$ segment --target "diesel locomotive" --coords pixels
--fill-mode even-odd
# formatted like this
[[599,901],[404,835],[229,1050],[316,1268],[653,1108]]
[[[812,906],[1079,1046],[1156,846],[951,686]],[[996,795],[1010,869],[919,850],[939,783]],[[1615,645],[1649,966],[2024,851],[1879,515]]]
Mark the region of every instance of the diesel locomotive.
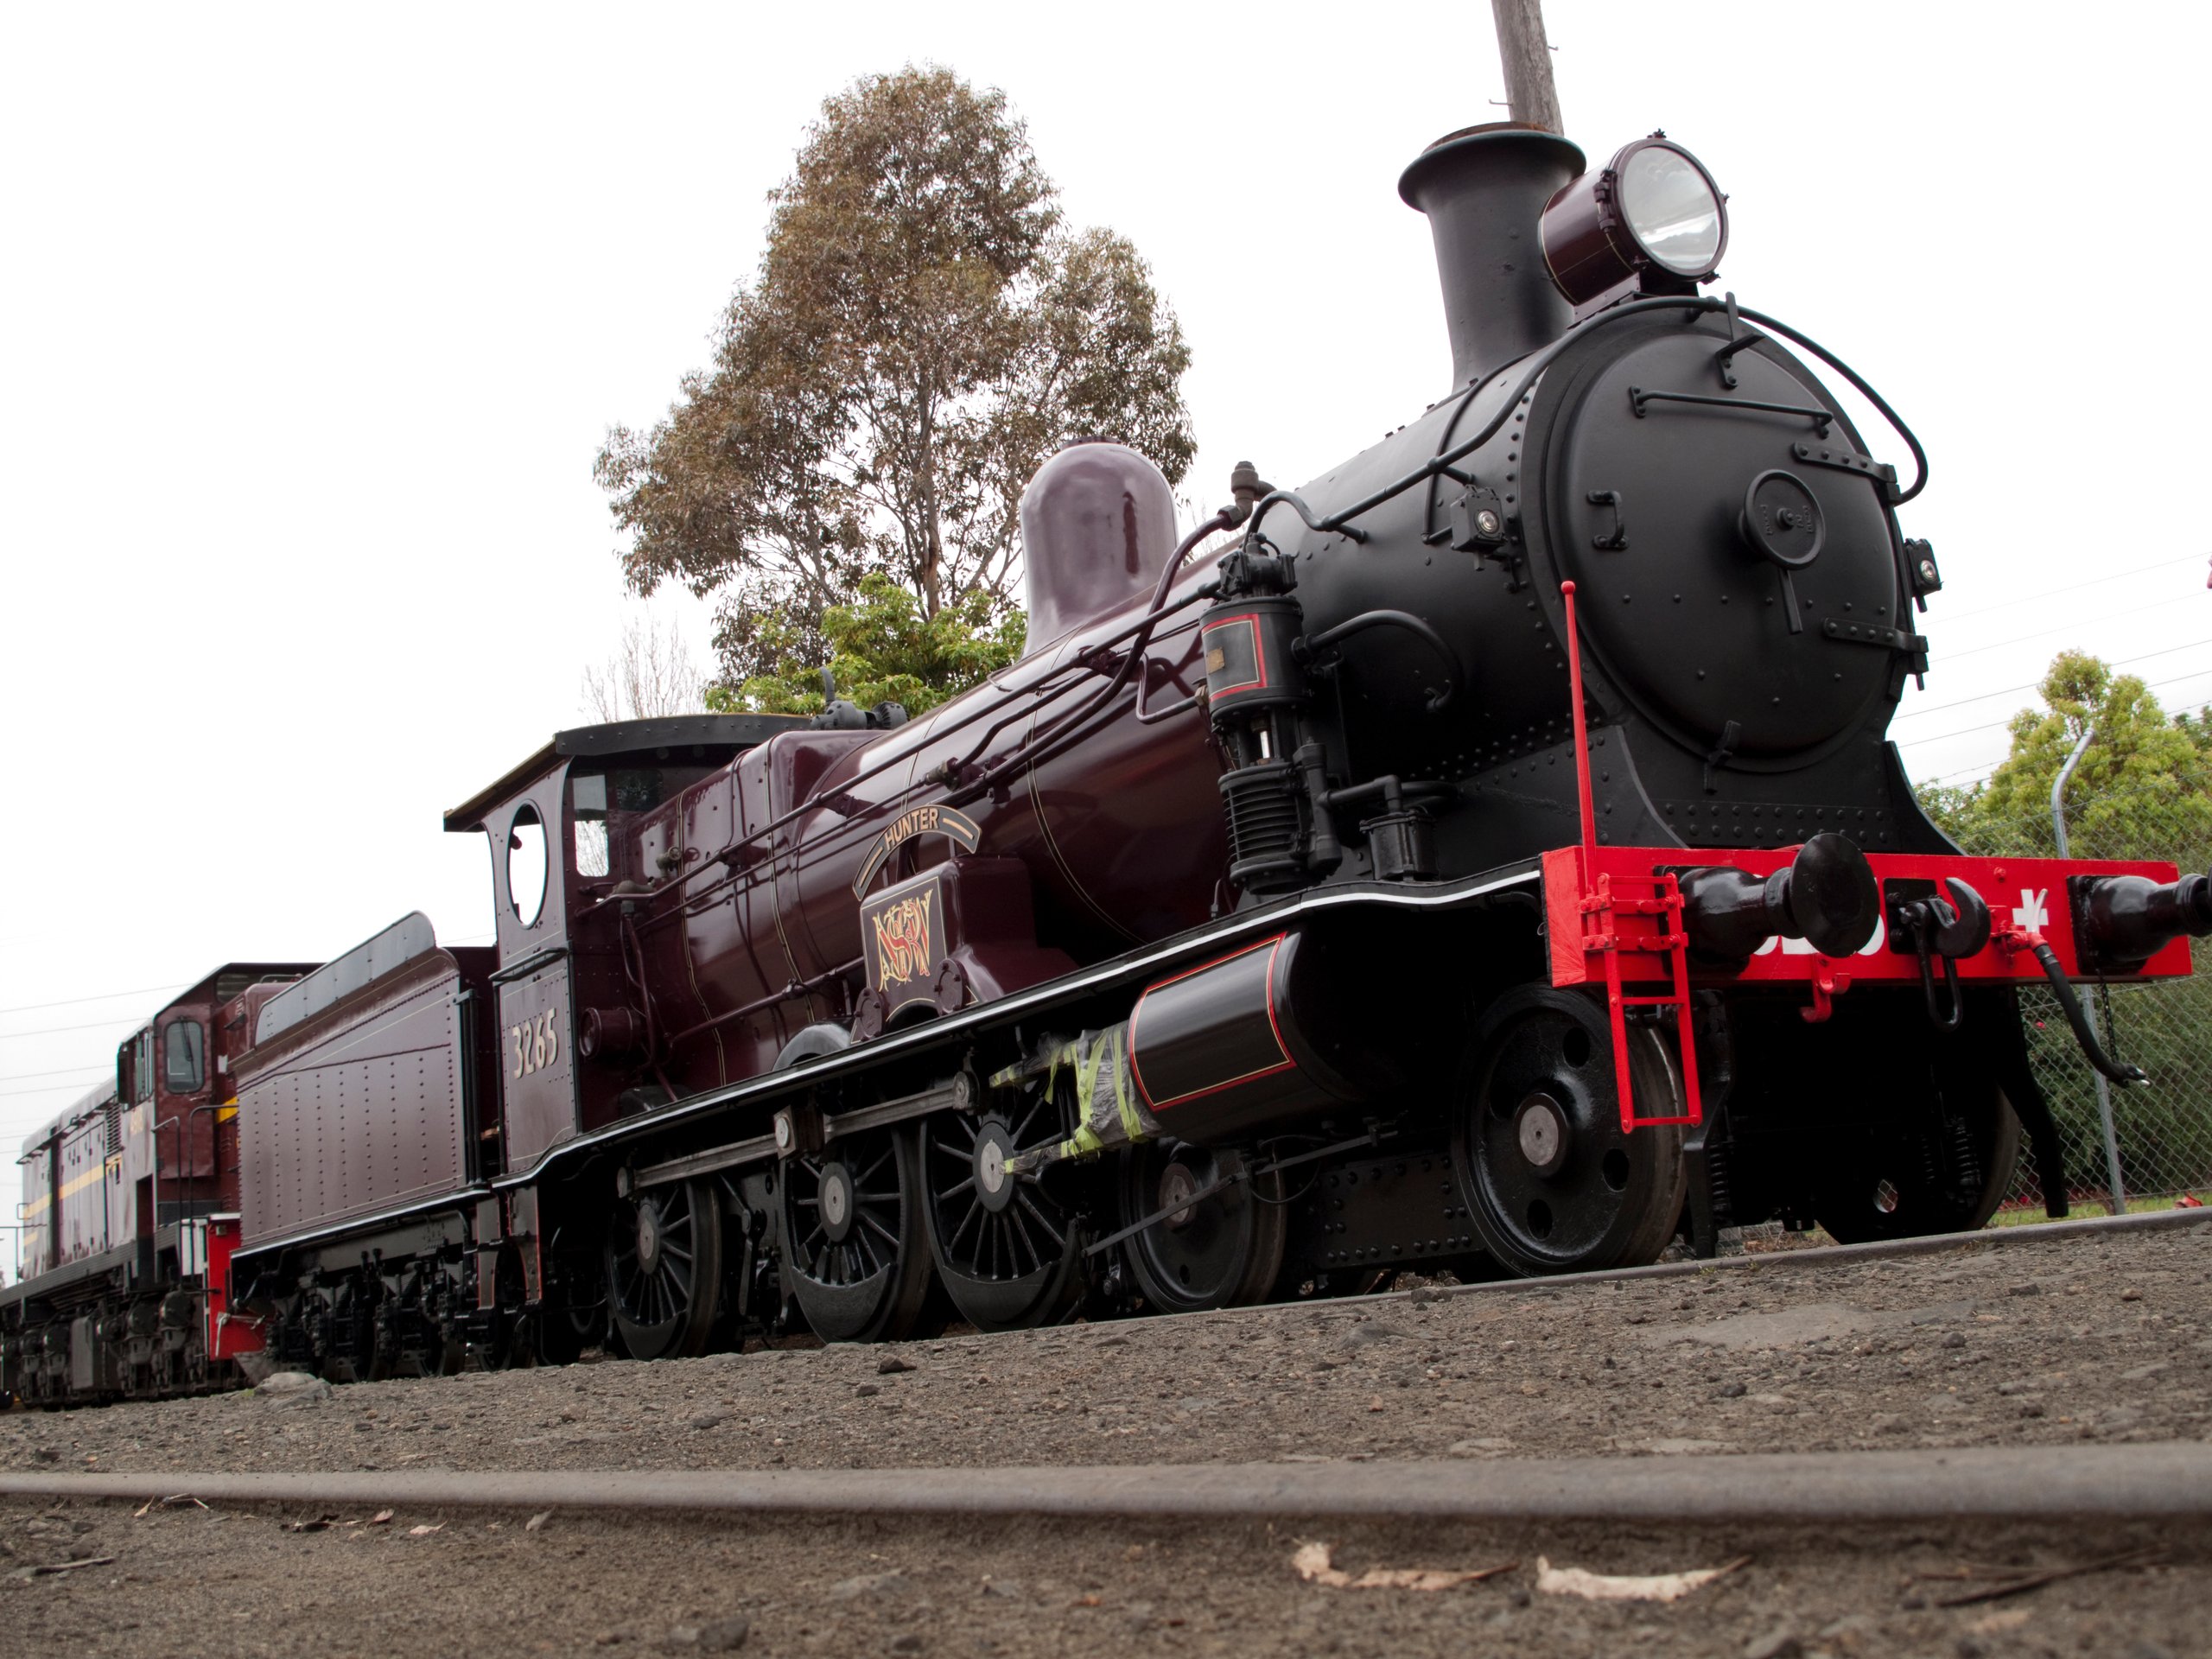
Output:
[[[1046,461],[1021,501],[1030,633],[1020,663],[923,716],[825,696],[818,716],[701,715],[565,730],[444,819],[489,842],[497,944],[453,950],[414,915],[332,963],[237,995],[202,1182],[236,1201],[226,1270],[186,1283],[212,1360],[216,1306],[268,1363],[344,1376],[566,1358],[592,1343],[653,1358],[804,1327],[827,1340],[898,1339],[957,1318],[993,1331],[1111,1311],[1198,1309],[1365,1288],[1396,1269],[1527,1275],[1619,1266],[1775,1216],[1850,1241],[1982,1225],[2007,1189],[2024,1138],[2054,1216],[2066,1205],[2056,1133],[2026,1058],[2017,989],[2051,985],[2092,1061],[2116,1077],[2069,987],[2187,974],[2190,936],[2212,931],[2212,889],[2168,865],[1963,857],[1920,812],[1887,728],[1907,677],[1926,673],[1937,561],[1897,518],[1928,480],[1920,444],[1859,376],[1795,327],[1708,292],[1727,242],[1726,201],[1701,163],[1662,134],[1629,144],[1593,173],[1564,138],[1503,124],[1440,140],[1399,181],[1433,230],[1452,349],[1449,391],[1382,442],[1293,491],[1240,466],[1229,505],[1179,539],[1168,484],[1131,449],[1084,441]],[[34,1399],[156,1386],[56,1282],[54,1268],[0,1300],[8,1386]],[[1888,429],[1862,434],[1831,382],[1857,388]]]

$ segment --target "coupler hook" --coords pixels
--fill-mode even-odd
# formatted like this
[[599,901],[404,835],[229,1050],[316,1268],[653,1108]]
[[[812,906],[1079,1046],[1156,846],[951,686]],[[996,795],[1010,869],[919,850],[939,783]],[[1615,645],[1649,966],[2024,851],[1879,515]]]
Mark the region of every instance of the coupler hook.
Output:
[[[1934,893],[1898,903],[1891,925],[1910,936],[1918,958],[1920,976],[1929,1018],[1938,1031],[1948,1033],[1960,1029],[1965,1009],[1955,963],[1961,958],[1975,955],[1989,944],[1993,918],[1986,904],[1971,886],[1956,877],[1945,878],[1951,901]],[[1947,995],[1939,1000],[1934,962],[1940,957]]]

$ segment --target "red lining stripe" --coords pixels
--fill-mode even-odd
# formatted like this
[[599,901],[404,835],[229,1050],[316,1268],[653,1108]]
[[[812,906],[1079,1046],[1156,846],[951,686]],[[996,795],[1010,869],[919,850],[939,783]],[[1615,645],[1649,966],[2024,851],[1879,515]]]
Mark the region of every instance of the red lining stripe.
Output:
[[[1128,1052],[1132,1077],[1147,1109],[1156,1112],[1296,1067],[1281,1037],[1274,1004],[1273,989],[1274,956],[1287,935],[1280,933],[1147,986],[1133,1010],[1128,1024]],[[1144,1001],[1153,992],[1262,950],[1270,950],[1265,981],[1266,1009],[1272,1036],[1283,1057],[1281,1062],[1164,1101],[1156,1101],[1143,1080],[1139,1062],[1138,1024]]]

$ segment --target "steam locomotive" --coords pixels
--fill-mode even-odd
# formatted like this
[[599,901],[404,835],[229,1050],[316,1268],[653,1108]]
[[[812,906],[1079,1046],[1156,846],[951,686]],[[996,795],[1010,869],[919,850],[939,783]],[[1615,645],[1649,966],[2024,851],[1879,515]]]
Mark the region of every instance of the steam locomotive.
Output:
[[[247,974],[200,1017],[224,1035],[219,1065],[160,1093],[126,1059],[109,1113],[146,1113],[151,1190],[175,1125],[184,1199],[137,1207],[137,1253],[60,1258],[0,1301],[6,1387],[40,1401],[205,1385],[280,1362],[341,1377],[569,1358],[590,1342],[653,1358],[804,1326],[828,1341],[899,1339],[956,1318],[995,1331],[1110,1311],[1198,1309],[1363,1289],[1400,1268],[1524,1275],[1618,1267],[1770,1217],[1854,1240],[1980,1226],[2005,1192],[2025,1136],[2052,1215],[2066,1207],[2056,1136],[2026,1058],[2016,991],[2048,982],[2094,1062],[2112,1073],[2069,983],[2186,975],[2190,937],[2212,931],[2212,888],[2167,865],[1963,857],[1920,812],[1885,727],[1930,648],[1917,627],[1941,572],[1895,515],[1928,480],[1922,448],[1869,385],[1797,329],[1707,292],[1727,243],[1725,200],[1701,163],[1662,134],[1628,145],[1593,174],[1566,139],[1506,124],[1455,132],[1414,160],[1399,189],[1432,225],[1452,351],[1450,391],[1384,441],[1294,492],[1239,467],[1230,505],[1179,539],[1166,481],[1126,447],[1080,442],[1046,461],[1021,501],[1030,636],[1019,664],[922,717],[826,696],[818,716],[701,715],[565,730],[444,819],[490,845],[497,946],[445,948],[416,915],[313,971]],[[1912,458],[1908,483],[1855,427],[1821,372],[1862,391]],[[145,1363],[149,1301],[186,1357]]]

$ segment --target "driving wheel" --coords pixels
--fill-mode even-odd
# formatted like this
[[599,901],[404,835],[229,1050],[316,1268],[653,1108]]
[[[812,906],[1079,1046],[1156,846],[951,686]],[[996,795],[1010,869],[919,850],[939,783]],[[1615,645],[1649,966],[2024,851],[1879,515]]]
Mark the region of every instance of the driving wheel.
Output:
[[[1481,1021],[1471,1043],[1453,1114],[1453,1165],[1461,1198],[1489,1255],[1512,1272],[1532,1275],[1639,1265],[1656,1260],[1675,1230],[1687,1187],[1680,1128],[1672,1125],[1622,1130],[1609,1021],[1602,1007],[1588,996],[1527,986],[1501,997]],[[1678,1116],[1681,1093],[1671,1052],[1656,1032],[1641,1027],[1628,1033],[1631,1081],[1639,1116]]]
[[1985,1226],[2011,1189],[2020,1151],[2021,1125],[2002,1090],[1986,1076],[1967,1077],[1945,1067],[1937,1093],[1916,1101],[1910,1112],[1890,1115],[1849,1135],[1833,1136],[1825,1147],[1814,1199],[1815,1218],[1840,1243],[1857,1243],[1974,1230]]
[[1059,1199],[1071,1172],[1061,1164],[1023,1174],[1007,1171],[1009,1158],[1063,1137],[1060,1115],[1048,1094],[1041,1090],[1012,1114],[943,1112],[924,1122],[919,1132],[929,1241],[938,1274],[960,1316],[984,1332],[1027,1328],[1050,1322],[1070,1311],[1083,1288],[1077,1217]]
[[620,1201],[609,1220],[605,1253],[607,1299],[615,1332],[632,1357],[643,1359],[701,1354],[707,1348],[719,1310],[721,1288],[721,1213],[713,1188],[706,1182],[689,1181],[658,1187]]
[[813,1331],[826,1342],[897,1340],[914,1333],[927,1307],[933,1278],[912,1136],[903,1128],[887,1128],[836,1138],[820,1154],[788,1159],[779,1177],[784,1269],[789,1288]]
[[1280,1174],[1254,1176],[1243,1154],[1167,1140],[1147,1142],[1129,1149],[1122,1162],[1119,1196],[1122,1228],[1151,1219],[1124,1243],[1125,1255],[1135,1283],[1147,1302],[1160,1312],[1181,1312],[1249,1305],[1265,1300],[1282,1272],[1287,1230]]

